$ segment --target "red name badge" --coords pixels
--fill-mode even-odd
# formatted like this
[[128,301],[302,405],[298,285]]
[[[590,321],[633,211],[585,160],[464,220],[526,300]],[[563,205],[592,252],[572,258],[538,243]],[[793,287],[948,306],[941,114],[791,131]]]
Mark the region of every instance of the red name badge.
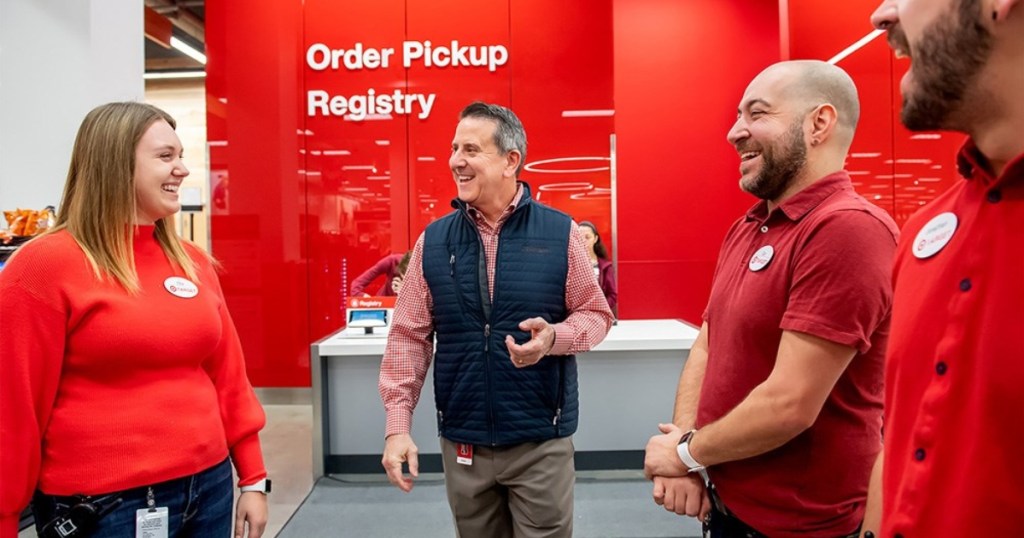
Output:
[[472,465],[473,459],[473,445],[461,443],[456,443],[456,449],[457,457],[456,459],[457,463],[464,465]]

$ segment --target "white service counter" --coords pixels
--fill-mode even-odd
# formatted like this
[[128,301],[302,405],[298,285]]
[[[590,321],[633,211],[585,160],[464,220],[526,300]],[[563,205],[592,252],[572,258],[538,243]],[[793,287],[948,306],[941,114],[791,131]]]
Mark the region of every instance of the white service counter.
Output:
[[[580,388],[580,412],[579,427],[574,439],[577,469],[642,469],[643,450],[648,438],[657,432],[657,423],[670,421],[679,374],[698,333],[698,328],[677,320],[619,320],[601,344],[591,351],[577,356]],[[313,435],[313,467],[315,477],[335,473],[381,473],[380,459],[384,441],[385,417],[377,386],[379,367],[386,341],[383,337],[343,337],[339,332],[311,345],[314,428]],[[428,374],[414,418],[412,435],[420,451],[421,472],[441,471],[436,424],[431,370]]]

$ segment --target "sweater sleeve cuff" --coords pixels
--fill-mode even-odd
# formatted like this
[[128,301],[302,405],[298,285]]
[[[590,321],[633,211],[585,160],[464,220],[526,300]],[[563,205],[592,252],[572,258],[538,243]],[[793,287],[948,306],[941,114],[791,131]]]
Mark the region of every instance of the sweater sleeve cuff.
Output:
[[253,434],[238,442],[232,449],[232,459],[239,479],[238,486],[252,485],[268,476],[265,468],[258,434]]
[[555,332],[555,337],[553,345],[547,355],[568,355],[571,347],[574,336],[573,328],[565,323],[559,323],[552,326]]

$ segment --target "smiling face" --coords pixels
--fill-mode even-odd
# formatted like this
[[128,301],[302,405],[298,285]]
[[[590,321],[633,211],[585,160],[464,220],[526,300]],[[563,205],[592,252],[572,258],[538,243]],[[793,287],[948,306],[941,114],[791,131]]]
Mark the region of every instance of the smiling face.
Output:
[[178,190],[182,181],[190,173],[182,161],[182,145],[175,131],[166,121],[158,120],[151,124],[140,139],[135,151],[135,162],[133,178],[136,208],[136,223],[141,224],[153,224],[158,220],[172,215],[180,210]]
[[887,30],[889,43],[899,57],[909,57],[912,65],[899,84],[904,100],[900,119],[910,130],[925,130],[945,128],[965,130],[976,114],[971,110],[983,101],[978,92],[979,76],[991,53],[993,42],[992,34],[981,22],[981,0],[952,0],[945,2],[914,0],[899,1],[887,0],[873,14],[872,21],[875,26]]
[[466,117],[459,122],[452,143],[452,151],[449,163],[458,191],[458,198],[482,212],[493,220],[514,197],[516,189],[515,172],[520,159],[518,152],[514,150],[503,155],[495,143],[496,122],[487,118]]
[[803,114],[799,114],[794,103],[786,101],[783,97],[786,93],[785,74],[781,69],[769,69],[754,79],[748,87],[741,102],[736,122],[726,137],[740,155],[740,187],[758,198],[771,201],[777,200],[798,177],[807,161],[807,148],[805,143]]

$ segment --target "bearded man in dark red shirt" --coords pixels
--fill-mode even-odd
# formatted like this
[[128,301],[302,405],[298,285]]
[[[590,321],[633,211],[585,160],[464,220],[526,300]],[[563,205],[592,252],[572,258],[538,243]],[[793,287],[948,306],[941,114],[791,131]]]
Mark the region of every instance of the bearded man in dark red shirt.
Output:
[[710,512],[709,529],[711,537],[855,537],[862,522],[871,467],[881,447],[883,361],[891,304],[890,270],[898,233],[891,217],[856,193],[843,167],[859,115],[856,87],[845,71],[823,62],[799,61],[771,65],[750,83],[739,105],[737,120],[727,137],[740,155],[741,188],[761,199],[729,230],[721,251],[702,327],[680,378],[673,423],[661,425],[663,434],[650,438],[644,470],[654,480],[654,500],[677,513],[703,517]]

